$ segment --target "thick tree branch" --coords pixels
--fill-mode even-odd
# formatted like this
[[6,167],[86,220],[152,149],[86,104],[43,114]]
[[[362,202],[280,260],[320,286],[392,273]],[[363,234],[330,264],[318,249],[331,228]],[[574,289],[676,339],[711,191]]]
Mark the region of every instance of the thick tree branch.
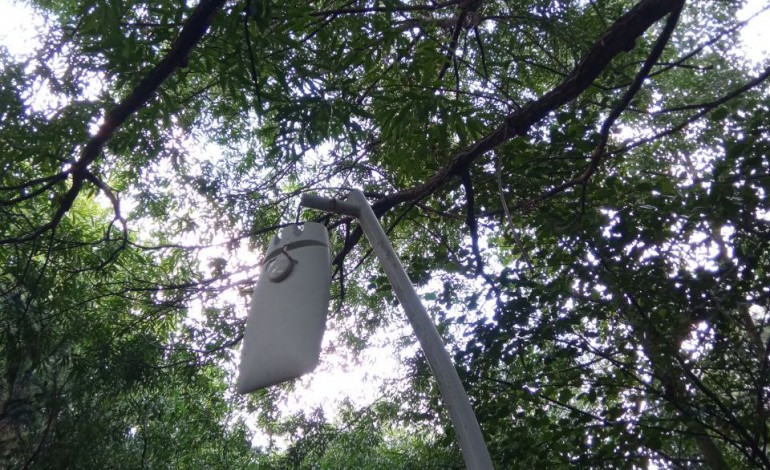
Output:
[[87,179],[88,167],[100,157],[104,146],[110,139],[117,129],[150,100],[167,78],[179,68],[185,66],[191,52],[205,34],[215,14],[224,4],[226,0],[202,0],[195,9],[166,55],[131,92],[130,94],[108,112],[98,131],[83,149],[80,156],[68,171],[73,180],[70,188],[61,197],[57,208],[51,220],[37,229],[23,236],[11,239],[0,240],[0,244],[16,243],[26,241],[56,227],[71,208]]
[[[594,81],[617,55],[633,49],[636,39],[642,35],[655,23],[670,13],[681,9],[685,0],[643,0],[621,17],[602,35],[568,76],[556,87],[545,95],[508,115],[503,124],[484,138],[456,153],[449,162],[424,183],[383,197],[372,204],[375,215],[380,216],[397,205],[409,201],[418,202],[449,182],[482,155],[514,137],[525,135],[531,127],[553,111],[576,98],[592,85]],[[341,251],[335,258],[335,262],[339,262],[350,252],[362,235],[361,229],[356,229]]]
[[[641,88],[644,81],[649,75],[653,67],[657,62],[669,41],[678,22],[681,11],[681,6],[671,13],[664,28],[650,53],[632,83],[623,95],[621,99],[613,108],[601,127],[599,141],[593,152],[589,165],[581,174],[545,192],[534,199],[521,203],[518,207],[526,207],[551,197],[577,185],[583,185],[585,191],[585,185],[598,168],[606,153],[606,148],[609,138],[609,134],[616,121],[627,107]],[[582,202],[585,203],[585,192],[584,190]]]
[[588,88],[610,62],[614,58],[622,52],[631,50],[634,46],[636,39],[646,32],[652,25],[668,14],[682,7],[684,0],[643,0],[619,19],[596,42],[586,55],[561,84],[539,99],[510,114],[502,125],[490,134],[454,155],[449,164],[440,169],[434,176],[424,183],[379,199],[372,205],[376,214],[381,214],[398,204],[408,201],[418,201],[426,197],[448,182],[486,152],[517,136],[523,136],[536,123],[553,111],[576,98]]

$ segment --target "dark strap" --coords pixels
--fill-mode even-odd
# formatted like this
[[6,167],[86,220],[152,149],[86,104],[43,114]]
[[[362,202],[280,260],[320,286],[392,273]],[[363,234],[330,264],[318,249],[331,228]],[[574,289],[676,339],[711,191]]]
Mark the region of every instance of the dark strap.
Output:
[[262,263],[265,264],[283,252],[305,247],[312,246],[320,246],[327,247],[327,245],[319,241],[315,240],[300,240],[288,244],[274,250],[270,253],[263,259]]

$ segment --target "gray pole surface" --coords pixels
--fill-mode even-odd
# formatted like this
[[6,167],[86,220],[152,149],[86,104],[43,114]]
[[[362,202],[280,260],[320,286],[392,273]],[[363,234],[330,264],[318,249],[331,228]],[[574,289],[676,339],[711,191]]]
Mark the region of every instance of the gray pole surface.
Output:
[[419,298],[388,238],[367,200],[360,190],[352,190],[345,201],[323,198],[312,195],[303,195],[300,205],[325,211],[357,217],[359,222],[382,266],[410,322],[438,384],[442,397],[448,408],[467,468],[473,470],[492,470],[493,466],[477,421],[469,400],[450,357],[436,328]]

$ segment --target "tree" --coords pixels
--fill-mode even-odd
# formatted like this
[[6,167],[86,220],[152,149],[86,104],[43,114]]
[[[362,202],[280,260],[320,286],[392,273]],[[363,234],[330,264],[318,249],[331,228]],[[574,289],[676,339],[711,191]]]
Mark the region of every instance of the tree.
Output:
[[[296,211],[300,193],[362,187],[439,321],[473,401],[494,460],[499,467],[768,467],[768,314],[768,79],[770,68],[744,59],[739,34],[752,20],[735,17],[744,3],[671,0],[372,2],[271,2],[265,0],[94,4],[72,0],[32,3],[48,22],[35,55],[17,59],[4,52],[0,90],[0,249],[3,335],[0,446],[9,466],[102,466],[111,459],[119,465],[236,466],[358,468],[412,461],[452,467],[461,461],[435,385],[419,352],[407,361],[409,377],[383,392],[382,405],[348,410],[335,419],[319,413],[281,416],[278,389],[241,400],[226,388],[243,325],[239,298],[254,281],[254,262],[234,258],[246,246],[260,248],[282,224],[314,218],[326,223],[333,235],[335,298],[330,329],[356,324],[349,346],[355,349],[399,312],[354,220]],[[288,447],[251,447],[244,411],[254,411],[263,431],[288,436]],[[82,454],[83,442],[104,442],[97,453]]]

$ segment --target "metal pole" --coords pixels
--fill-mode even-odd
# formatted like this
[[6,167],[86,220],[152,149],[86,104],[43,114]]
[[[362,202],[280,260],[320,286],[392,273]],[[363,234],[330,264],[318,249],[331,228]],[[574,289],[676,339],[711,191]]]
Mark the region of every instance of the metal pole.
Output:
[[469,400],[450,357],[436,328],[423,305],[380,223],[362,192],[358,190],[352,190],[348,195],[346,201],[331,200],[311,195],[303,195],[300,205],[326,211],[357,217],[395,292],[413,328],[437,381],[442,396],[448,408],[467,468],[473,470],[492,470],[493,466],[477,421]]

